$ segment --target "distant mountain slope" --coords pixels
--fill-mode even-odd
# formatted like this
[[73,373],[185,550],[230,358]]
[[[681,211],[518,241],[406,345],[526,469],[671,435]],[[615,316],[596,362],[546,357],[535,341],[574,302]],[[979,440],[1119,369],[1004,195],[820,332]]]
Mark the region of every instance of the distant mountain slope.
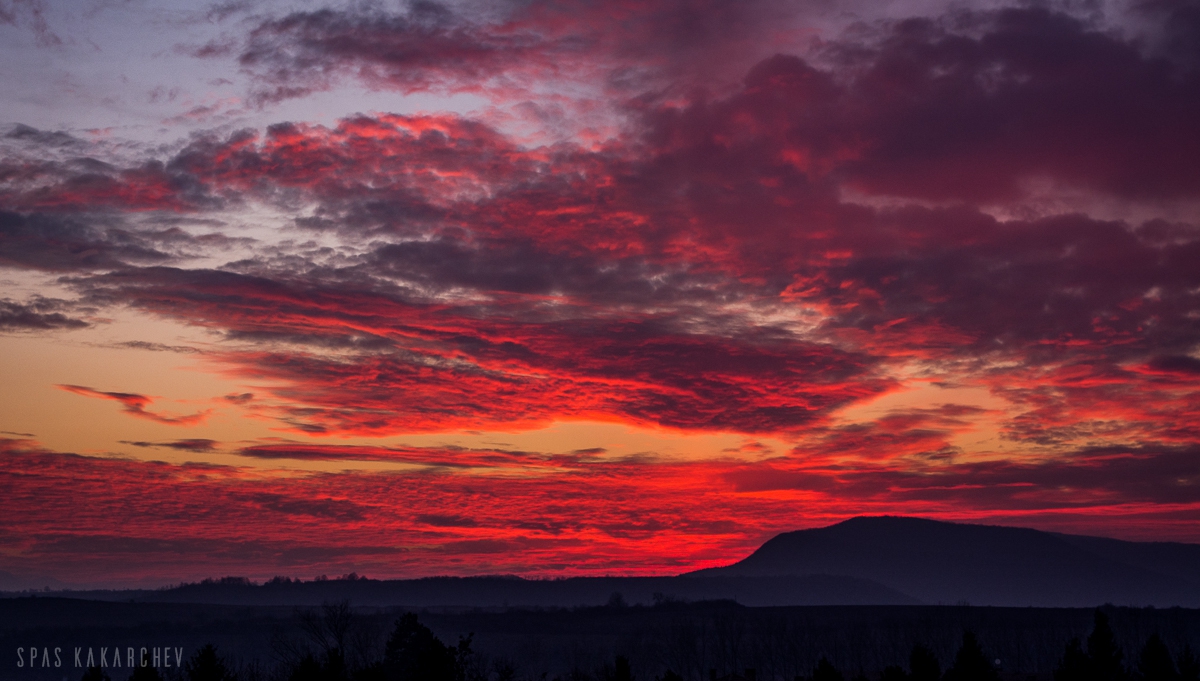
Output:
[[1100,537],[1057,534],[1064,540],[1082,549],[1106,558],[1167,575],[1171,575],[1200,585],[1200,545],[1170,542],[1132,542]]
[[855,518],[829,527],[784,533],[770,540],[747,558],[727,567],[696,571],[688,576],[721,576],[838,575],[868,579],[931,604],[968,602],[973,605],[1086,607],[1102,604],[1200,607],[1200,545],[1144,543],[1049,533],[1031,529],[950,523],[917,518],[885,516]]

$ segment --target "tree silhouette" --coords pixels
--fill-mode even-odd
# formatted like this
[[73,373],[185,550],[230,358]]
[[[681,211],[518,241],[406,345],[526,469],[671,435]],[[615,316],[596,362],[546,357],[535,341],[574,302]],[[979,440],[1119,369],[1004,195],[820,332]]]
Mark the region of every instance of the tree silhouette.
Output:
[[1125,681],[1128,676],[1123,664],[1123,654],[1117,643],[1107,617],[1102,611],[1096,610],[1094,618],[1093,632],[1088,636],[1086,653],[1084,652],[1078,639],[1073,639],[1067,643],[1063,658],[1054,673],[1055,681]]
[[86,669],[80,680],[83,681],[112,681],[108,675],[100,666],[92,665]]
[[881,674],[881,681],[909,681],[909,676],[900,665],[891,665],[884,668]]
[[387,681],[456,681],[457,673],[455,652],[448,648],[426,627],[420,623],[414,613],[406,613],[398,619],[385,647],[384,674]]
[[831,664],[827,658],[822,657],[813,672],[812,681],[844,681],[844,676]]
[[320,649],[323,657],[320,661],[326,677],[332,679],[349,678],[349,666],[347,662],[347,656],[354,620],[354,616],[347,601],[323,604],[320,610],[312,610],[300,612],[299,617],[301,627],[310,641]]
[[974,633],[966,630],[963,635],[963,641],[956,655],[953,665],[947,670],[945,678],[948,681],[998,681],[999,676],[996,670],[985,655]]
[[663,676],[658,678],[657,681],[684,681],[683,677],[673,671],[668,669]]
[[618,655],[615,659],[614,664],[614,671],[612,681],[633,681],[633,677],[629,662],[626,657]]
[[473,637],[473,632],[465,637],[460,636],[458,644],[455,648],[448,648],[454,660],[455,677],[456,681],[487,681],[487,675],[482,666],[482,661],[477,660],[471,645]]
[[1123,663],[1123,654],[1117,643],[1107,617],[1101,610],[1095,611],[1094,628],[1087,640],[1087,655],[1089,662],[1089,671],[1092,681],[1123,681],[1126,677],[1125,669]]
[[506,658],[501,658],[493,662],[493,668],[495,672],[496,681],[515,681],[516,677],[516,668],[513,662]]
[[188,681],[233,681],[233,676],[226,666],[222,658],[218,656],[215,646],[209,643],[198,650],[184,665],[184,671]]
[[1086,654],[1083,650],[1081,641],[1077,638],[1073,638],[1066,645],[1063,658],[1054,672],[1054,681],[1090,681],[1089,672],[1090,662]]
[[373,651],[375,643],[373,631],[351,610],[348,601],[324,603],[321,608],[297,611],[298,624],[303,636],[299,638],[279,635],[273,638],[272,644],[284,667],[282,676],[293,681],[380,681],[382,671]]
[[288,676],[288,681],[326,681],[326,671],[316,657],[309,653],[302,658],[291,670]]
[[1142,650],[1137,663],[1137,676],[1142,681],[1177,681],[1178,677],[1174,663],[1167,647],[1158,634],[1153,634],[1147,641]]
[[942,675],[939,661],[933,651],[925,646],[916,644],[910,654],[909,669],[909,678],[913,681],[939,681]]

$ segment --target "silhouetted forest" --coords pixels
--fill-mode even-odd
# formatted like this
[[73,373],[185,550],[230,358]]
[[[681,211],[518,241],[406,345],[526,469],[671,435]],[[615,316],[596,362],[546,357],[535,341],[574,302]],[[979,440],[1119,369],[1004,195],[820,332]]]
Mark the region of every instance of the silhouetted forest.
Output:
[[241,577],[228,577],[152,590],[55,591],[56,596],[94,600],[111,600],[165,603],[312,606],[343,600],[362,605],[410,607],[567,607],[604,604],[612,593],[620,592],[631,602],[651,603],[657,594],[690,601],[735,599],[744,605],[886,605],[917,604],[921,601],[873,582],[858,578],[823,574],[768,577],[579,577],[559,579],[525,579],[513,576],[436,577],[402,580],[377,580],[350,574],[331,579],[322,576],[308,582],[280,576],[260,584]]
[[[575,630],[573,634],[622,629],[603,653],[580,646],[555,658],[530,649],[530,641],[481,649],[471,633],[439,637],[427,623],[457,616],[437,613],[361,613],[342,602],[292,612],[288,627],[274,627],[268,638],[269,655],[254,658],[231,653],[212,643],[199,646],[175,667],[136,666],[132,669],[94,666],[71,676],[86,681],[635,681],[991,681],[1040,679],[1058,681],[1200,681],[1200,665],[1193,647],[1198,612],[1175,609],[1169,612],[1105,607],[1089,613],[1091,630],[1052,644],[1044,627],[1036,646],[1027,632],[1010,629],[1021,619],[1009,619],[1004,626],[961,627],[950,646],[944,636],[947,625],[971,623],[970,612],[1001,610],[986,608],[927,608],[913,616],[901,607],[864,629],[862,613],[845,608],[747,609],[731,604],[660,603],[656,608],[629,607],[615,597],[609,606],[564,612],[504,612],[464,614],[487,626],[488,618],[507,618],[511,629],[529,631],[532,619],[551,618],[544,625]],[[823,611],[807,614],[828,622],[836,636],[823,635],[785,612],[752,612],[767,610]],[[1037,646],[1053,646],[1052,663],[1039,666]],[[1133,639],[1114,628],[1111,614],[1136,633]],[[1054,612],[1025,609],[1029,624]],[[635,630],[618,622],[631,616],[649,625]],[[1026,660],[1012,658],[1016,641],[1027,648]],[[1144,633],[1157,622],[1173,631]],[[902,652],[897,645],[904,637],[915,641]],[[986,625],[989,612],[975,622]],[[544,664],[557,658],[557,668]]]

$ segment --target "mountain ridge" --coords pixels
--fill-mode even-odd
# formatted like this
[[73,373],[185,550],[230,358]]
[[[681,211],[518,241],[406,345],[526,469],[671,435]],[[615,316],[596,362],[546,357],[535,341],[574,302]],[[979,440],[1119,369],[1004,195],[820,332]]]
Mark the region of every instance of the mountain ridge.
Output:
[[996,525],[974,525],[903,516],[859,516],[830,526],[783,533],[772,538],[747,557],[731,565],[685,573],[690,577],[736,576],[753,577],[816,574],[844,576],[869,580],[928,603],[1016,606],[1084,607],[1104,604],[1200,607],[1200,545],[1163,542],[1133,542]]

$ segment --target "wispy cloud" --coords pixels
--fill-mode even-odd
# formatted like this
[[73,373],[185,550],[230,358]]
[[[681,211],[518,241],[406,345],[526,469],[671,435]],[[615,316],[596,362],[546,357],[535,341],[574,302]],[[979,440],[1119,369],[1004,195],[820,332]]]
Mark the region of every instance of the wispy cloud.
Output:
[[201,423],[210,415],[211,409],[184,416],[174,416],[148,411],[147,407],[153,402],[152,398],[134,393],[110,392],[98,391],[86,386],[64,384],[55,386],[71,393],[89,397],[112,400],[121,403],[124,412],[137,417],[151,420],[165,425],[192,426]]
[[219,443],[211,439],[197,438],[159,442],[135,441],[120,441],[124,444],[145,448],[166,448],[197,453],[205,453],[215,451],[218,447]]

